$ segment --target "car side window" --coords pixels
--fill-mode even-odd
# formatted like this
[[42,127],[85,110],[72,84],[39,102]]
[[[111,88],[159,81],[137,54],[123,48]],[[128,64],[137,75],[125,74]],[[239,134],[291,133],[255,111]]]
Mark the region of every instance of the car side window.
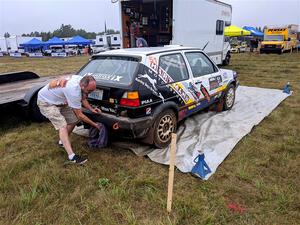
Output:
[[[180,53],[176,53],[176,54],[165,55],[160,57],[159,64],[160,68],[164,70],[172,79],[174,81],[170,82],[166,82],[169,83],[176,82],[188,79],[189,78],[187,68],[182,55]],[[160,80],[159,79],[158,84],[165,84],[167,83],[162,80]]]
[[217,71],[216,67],[213,64],[203,53],[199,52],[191,52],[189,53],[185,53],[186,56],[194,77],[198,77],[213,73]]

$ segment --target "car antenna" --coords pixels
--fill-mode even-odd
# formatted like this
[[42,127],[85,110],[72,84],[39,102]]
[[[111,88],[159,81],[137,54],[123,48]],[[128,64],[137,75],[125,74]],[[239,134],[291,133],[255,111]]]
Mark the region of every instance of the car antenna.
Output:
[[203,52],[204,50],[207,46],[209,44],[209,40],[204,46],[202,49]]

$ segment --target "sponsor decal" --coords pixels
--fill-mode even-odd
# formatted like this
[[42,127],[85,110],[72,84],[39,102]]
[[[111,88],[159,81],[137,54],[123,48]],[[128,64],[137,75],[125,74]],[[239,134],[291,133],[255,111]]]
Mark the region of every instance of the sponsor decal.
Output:
[[83,76],[90,75],[91,75],[97,80],[107,80],[120,82],[120,80],[124,77],[122,76],[117,75],[103,74],[97,74],[91,73],[87,73]]
[[114,109],[102,106],[101,105],[100,109],[105,112],[109,112],[116,113],[116,110]]
[[200,89],[206,100],[209,101],[211,100],[211,98],[206,88],[201,84],[201,85]]
[[152,99],[149,99],[141,101],[141,103],[142,105],[152,103],[154,101]]
[[195,100],[199,100],[201,95],[201,94],[200,90],[196,90],[199,89],[192,83],[190,83],[189,86],[189,88],[188,88],[191,93],[195,99]]
[[135,81],[136,81],[149,90],[155,95],[163,100],[164,100],[164,98],[161,93],[157,91],[156,86],[155,89],[151,86],[153,85],[150,85],[146,82],[137,77],[136,76]]
[[150,68],[154,70],[155,71],[157,71],[158,67],[158,65],[156,57],[152,56],[149,56],[149,64]]
[[221,86],[222,81],[222,77],[219,75],[214,77],[209,78],[209,82],[210,90],[212,90],[216,89]]
[[186,91],[184,86],[179,82],[171,84],[170,85],[172,88],[180,97],[184,102],[185,104],[189,104],[189,103],[193,102],[193,101],[188,94],[188,92]]
[[163,82],[168,84],[169,83],[175,82],[174,81],[171,76],[164,71],[160,66],[159,68],[159,74],[158,72],[159,77]]
[[155,90],[157,90],[156,83],[157,85],[157,83],[156,79],[151,78],[148,74],[142,74],[144,75],[140,74],[139,73],[138,78],[143,78],[147,80],[148,80],[148,82],[153,86],[151,87]]

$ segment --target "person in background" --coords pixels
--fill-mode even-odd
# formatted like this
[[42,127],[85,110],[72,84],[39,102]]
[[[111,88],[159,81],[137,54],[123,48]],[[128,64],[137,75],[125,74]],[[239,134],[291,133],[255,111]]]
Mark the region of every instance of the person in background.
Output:
[[75,154],[71,145],[69,137],[75,126],[80,120],[96,128],[100,129],[99,125],[91,120],[82,113],[82,106],[92,112],[97,114],[101,113],[101,110],[97,108],[93,108],[87,101],[88,94],[96,89],[96,82],[93,76],[83,76],[74,75],[62,77],[53,80],[38,92],[38,96],[37,103],[40,109],[41,114],[48,118],[56,130],[58,130],[60,139],[58,143],[60,146],[64,147],[68,155],[69,162],[80,164],[84,164],[88,159]]
[[140,37],[136,38],[136,46],[137,48],[144,47],[148,47],[148,43],[147,42],[144,38]]

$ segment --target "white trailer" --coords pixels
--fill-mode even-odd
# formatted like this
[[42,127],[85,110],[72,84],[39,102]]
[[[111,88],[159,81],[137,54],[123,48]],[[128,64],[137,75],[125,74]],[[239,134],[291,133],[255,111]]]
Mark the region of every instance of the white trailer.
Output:
[[105,34],[101,35],[97,35],[96,38],[95,45],[99,47],[108,47],[110,46],[114,48],[120,48],[121,44],[121,39],[120,34]]
[[[170,44],[204,48],[205,52],[218,64],[228,64],[230,57],[230,46],[228,42],[225,42],[224,33],[224,27],[231,25],[232,9],[231,5],[215,0],[119,0],[121,32],[121,47],[125,48],[136,47],[136,38],[141,37],[145,39],[150,47],[168,45]],[[111,1],[116,3],[116,0]]]
[[[17,52],[24,53],[24,49],[19,45],[25,43],[29,41],[34,38],[41,40],[43,39],[40,37],[25,37],[17,35],[14,35],[7,38],[3,38],[5,39],[6,50],[8,53],[12,53]],[[2,38],[0,38],[0,43],[2,42]],[[0,45],[1,49],[3,48]]]
[[4,37],[0,37],[0,52],[5,53],[3,54],[7,53],[7,48],[6,39]]

